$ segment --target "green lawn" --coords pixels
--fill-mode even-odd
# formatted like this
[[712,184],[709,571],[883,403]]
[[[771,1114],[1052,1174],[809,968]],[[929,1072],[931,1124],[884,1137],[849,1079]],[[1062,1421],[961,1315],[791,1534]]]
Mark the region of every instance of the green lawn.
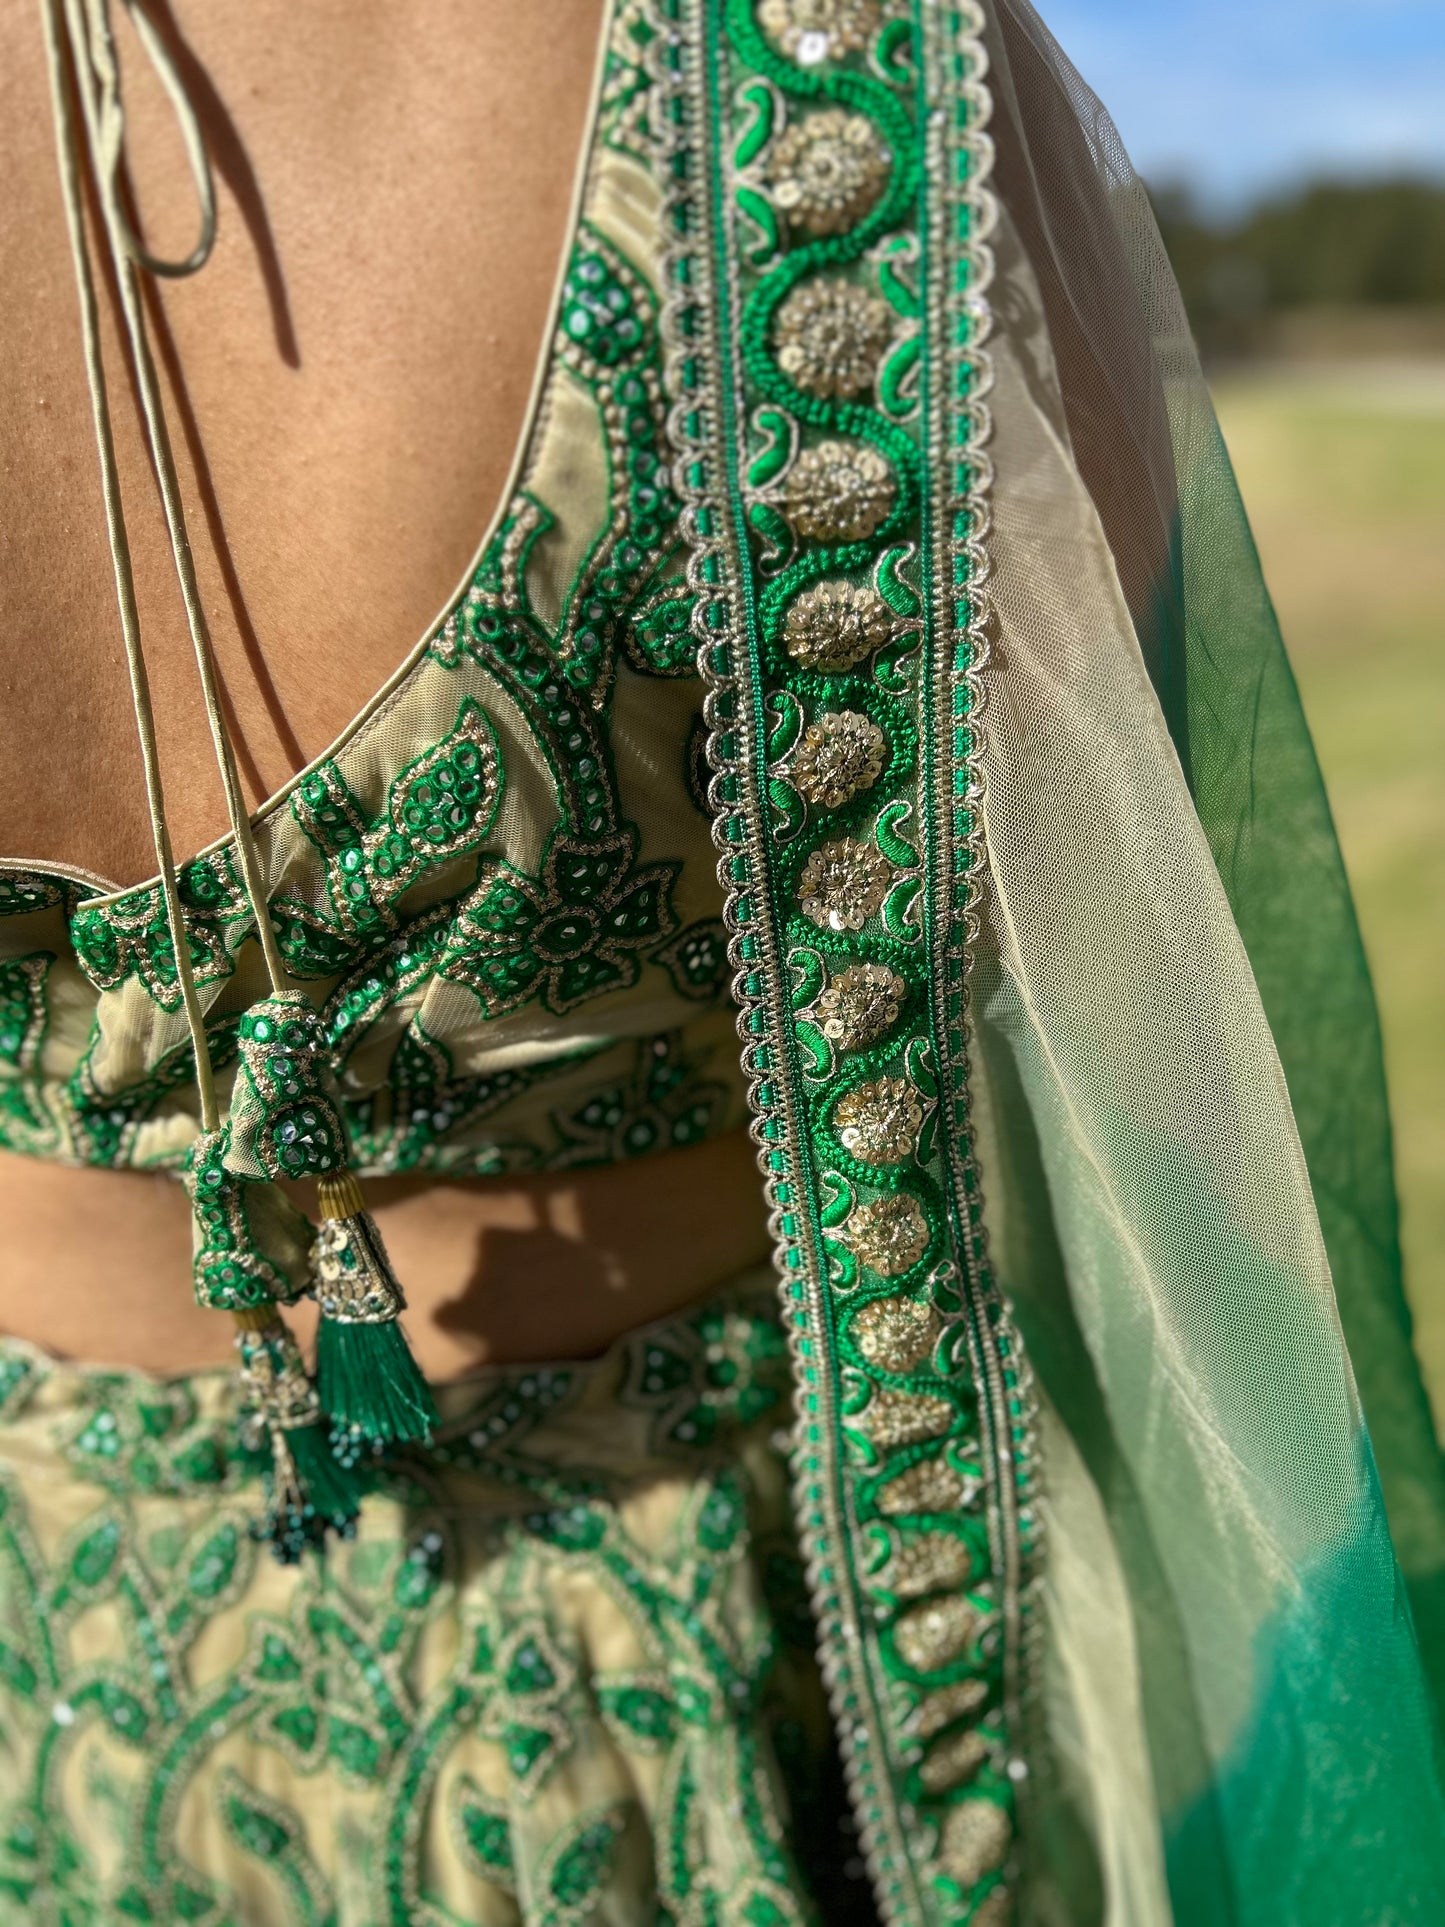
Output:
[[1445,1430],[1445,368],[1378,368],[1352,384],[1327,370],[1233,379],[1217,384],[1216,399],[1311,721],[1357,898],[1383,1016],[1395,1124],[1407,1273],[1420,1350]]

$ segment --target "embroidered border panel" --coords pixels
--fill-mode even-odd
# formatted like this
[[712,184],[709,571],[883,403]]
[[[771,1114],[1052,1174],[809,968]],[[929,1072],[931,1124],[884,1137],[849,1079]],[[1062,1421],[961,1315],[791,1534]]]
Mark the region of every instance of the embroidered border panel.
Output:
[[701,669],[708,683],[713,805],[754,1121],[773,1214],[798,1383],[797,1494],[826,1668],[873,1876],[890,1922],[998,1921],[1008,1912],[1031,1541],[1027,1389],[1017,1348],[990,1280],[969,1118],[967,980],[980,860],[975,759],[983,622],[986,157],[979,16],[971,9],[852,0],[664,0],[660,103],[672,144],[669,285],[664,324]]

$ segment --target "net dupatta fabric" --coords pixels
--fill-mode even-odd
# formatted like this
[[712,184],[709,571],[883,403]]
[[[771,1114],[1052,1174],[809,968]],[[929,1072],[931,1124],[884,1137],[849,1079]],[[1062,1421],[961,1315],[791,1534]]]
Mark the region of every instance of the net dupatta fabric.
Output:
[[980,751],[987,858],[974,1007],[981,1168],[996,1269],[1018,1322],[1037,1386],[1047,1543],[1033,1910],[1041,1921],[1399,1923],[1445,1917],[1445,1848],[1435,1704],[1445,1493],[1402,1291],[1378,1025],[1358,930],[1309,736],[1179,299],[1143,190],[1107,117],[1027,3],[996,0],[985,27],[993,148],[991,645]]

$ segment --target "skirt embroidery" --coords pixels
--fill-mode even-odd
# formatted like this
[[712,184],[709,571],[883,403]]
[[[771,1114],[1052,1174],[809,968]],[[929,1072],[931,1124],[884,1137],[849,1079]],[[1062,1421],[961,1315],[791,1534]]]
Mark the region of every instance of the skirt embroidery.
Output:
[[632,1335],[595,1364],[502,1370],[444,1390],[443,1431],[432,1451],[387,1460],[373,1475],[356,1539],[297,1569],[280,1568],[247,1533],[258,1467],[235,1444],[227,1374],[173,1380],[58,1365],[17,1344],[0,1357],[0,1920],[438,1927],[462,1923],[804,1922],[869,1917],[862,1869],[829,1896],[829,1868],[800,1869],[795,1842],[836,1852],[842,1811],[777,1442],[787,1416],[787,1359],[769,1280]]

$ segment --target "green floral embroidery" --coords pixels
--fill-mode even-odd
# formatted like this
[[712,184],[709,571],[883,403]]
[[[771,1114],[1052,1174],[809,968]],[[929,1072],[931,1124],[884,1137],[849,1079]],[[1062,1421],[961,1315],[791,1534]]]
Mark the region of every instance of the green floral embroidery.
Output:
[[[454,1075],[451,1053],[414,1018],[393,1057],[387,1089],[368,1099],[345,1104],[353,1156],[360,1162],[394,1171],[445,1167],[448,1141],[459,1130],[471,1131],[541,1084],[567,1075],[605,1050],[606,1044],[588,1044],[538,1063],[469,1076]],[[502,1134],[482,1148],[474,1140],[468,1152],[468,1169],[490,1173],[541,1168],[544,1160],[534,1145]]]
[[0,961],[0,1146],[41,1156],[53,1147],[56,1134],[34,1084],[48,1022],[45,981],[54,958],[46,952]]
[[[665,1396],[619,1413],[614,1380],[644,1381],[639,1337],[598,1367],[513,1369],[480,1393],[457,1388],[436,1451],[379,1466],[357,1540],[283,1574],[246,1531],[253,1468],[237,1451],[220,1375],[168,1382],[47,1367],[15,1352],[16,1388],[0,1420],[0,1707],[9,1766],[0,1800],[0,1921],[239,1922],[261,1910],[277,1926],[390,1927],[403,1922],[481,1918],[504,1896],[523,1899],[527,1918],[578,1927],[590,1919],[715,1919],[741,1894],[745,1918],[808,1927],[818,1918],[787,1842],[789,1790],[819,1785],[819,1752],[792,1738],[817,1722],[822,1700],[802,1665],[810,1630],[772,1625],[769,1584],[739,1583],[740,1566],[787,1537],[765,1433],[785,1395],[784,1348],[769,1301],[736,1297],[652,1331],[674,1362]],[[60,1491],[75,1523],[58,1541],[32,1522]],[[649,1411],[668,1416],[667,1461],[651,1457]],[[691,1447],[675,1419],[690,1408],[712,1416]],[[636,1493],[661,1477],[668,1497],[636,1509]],[[786,1779],[770,1740],[773,1729],[788,1735]]]
[[478,702],[463,701],[452,733],[404,769],[390,786],[386,811],[368,820],[335,763],[326,764],[302,779],[292,803],[293,816],[327,861],[327,891],[334,915],[327,919],[296,898],[278,897],[273,909],[290,967],[300,974],[334,974],[337,962],[379,932],[396,928],[395,901],[427,870],[471,851],[487,836],[501,801],[504,775],[494,729]]
[[509,1893],[515,1892],[515,1874],[506,1808],[503,1802],[486,1794],[470,1776],[461,1776],[454,1798],[454,1838],[463,1861],[477,1876]]
[[[104,904],[81,904],[70,921],[70,931],[78,961],[98,990],[114,990],[129,980],[137,980],[164,1010],[180,1009],[181,997],[161,889],[157,886],[127,893]],[[177,877],[196,982],[201,986],[229,976],[235,966],[227,941],[228,927],[247,923],[251,914],[229,853],[221,851],[184,865]]]
[[82,899],[89,891],[42,874],[16,870],[0,873],[0,917],[19,916]]
[[707,919],[688,926],[654,952],[655,959],[667,969],[679,994],[706,1004],[716,1002],[726,987],[731,971],[725,926],[720,919]]
[[677,866],[671,863],[636,866],[637,832],[629,828],[607,839],[588,843],[558,832],[550,839],[538,878],[530,878],[506,863],[498,863],[484,878],[459,919],[457,936],[438,972],[472,987],[489,1016],[496,1017],[536,997],[558,1016],[591,997],[631,986],[637,979],[641,954],[676,927],[670,899]]
[[[95,1077],[92,1060],[100,1037],[93,1030],[90,1043],[65,1088],[67,1120],[75,1150],[90,1164],[125,1166],[135,1162],[134,1144],[145,1123],[176,1096],[194,1086],[195,1069],[189,1043],[181,1044],[166,1054],[149,1076],[114,1092],[103,1088]],[[208,1023],[207,1034],[213,1067],[223,1071],[236,1056],[239,1018],[231,1016]]]
[[[643,988],[659,1005],[711,1007],[726,999],[730,969],[716,916],[681,930],[672,899],[680,861],[701,843],[691,815],[679,844],[635,820],[614,760],[612,708],[621,676],[697,678],[691,619],[696,597],[679,537],[654,287],[601,226],[581,220],[568,266],[558,320],[554,379],[594,407],[605,467],[606,509],[585,527],[525,487],[513,499],[464,596],[410,674],[436,692],[458,674],[454,727],[391,780],[382,803],[360,789],[368,722],[337,755],[307,772],[262,828],[262,858],[285,879],[269,911],[289,971],[312,984],[360,1168],[480,1173],[627,1154],[653,1142],[684,1142],[738,1119],[738,1084],[691,1092],[608,1063],[593,1106],[571,1105],[565,1123],[528,1099],[540,1081],[577,1072],[584,1058],[564,1033],[545,1068],[459,1077],[452,1066],[480,1048],[475,1027],[532,1006],[563,1019],[591,999]],[[10,960],[71,945],[100,998],[89,1045],[59,1085],[29,1042],[12,1069],[0,1054],[0,1142],[38,1150],[56,1146],[93,1163],[183,1163],[190,1060],[178,1040],[179,989],[159,890],[149,885],[94,903],[82,886],[13,871],[0,878],[0,913],[26,941]],[[186,865],[179,878],[190,950],[217,1064],[233,1058],[238,1007],[258,994],[254,935],[231,855],[224,849]],[[605,82],[601,139],[657,164],[651,109],[655,29],[648,6],[619,0]],[[556,810],[536,873],[507,858],[501,740],[515,745],[520,724],[529,781],[550,775]],[[562,586],[543,550],[550,535],[581,549]],[[474,1028],[444,989],[449,982],[474,992]],[[434,987],[447,1014],[433,1032],[429,1010]],[[404,684],[387,703],[400,716],[412,691]]]
[[624,1402],[650,1413],[653,1444],[691,1449],[713,1446],[722,1432],[753,1423],[771,1411],[781,1416],[790,1382],[786,1346],[778,1330],[741,1317],[723,1305],[640,1339],[629,1353],[630,1375],[621,1392]]
[[706,1076],[700,1063],[688,1051],[684,1033],[675,1032],[637,1040],[630,1075],[622,1082],[596,1090],[570,1112],[552,1117],[560,1148],[548,1162],[554,1165],[600,1164],[700,1142],[715,1132],[730,1100],[727,1086]]

